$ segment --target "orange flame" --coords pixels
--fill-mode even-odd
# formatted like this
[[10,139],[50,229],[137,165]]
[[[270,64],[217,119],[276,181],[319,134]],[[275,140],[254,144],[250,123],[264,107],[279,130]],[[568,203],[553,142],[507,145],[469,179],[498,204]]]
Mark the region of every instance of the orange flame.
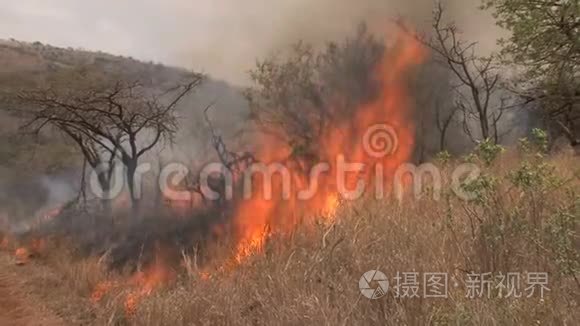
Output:
[[93,304],[95,304],[101,301],[103,297],[109,293],[115,286],[115,283],[111,281],[104,281],[99,283],[98,283],[95,287],[91,295],[90,299]]
[[[284,200],[280,198],[265,199],[261,176],[254,175],[253,184],[256,188],[251,199],[243,201],[238,208],[233,224],[238,240],[235,257],[236,261],[240,262],[253,254],[262,252],[265,244],[272,233],[291,233],[301,216],[335,217],[340,197],[336,182],[337,158],[342,154],[347,162],[363,163],[367,166],[382,165],[383,179],[388,180],[399,166],[409,160],[413,151],[415,130],[412,118],[412,101],[407,91],[407,76],[411,74],[411,69],[422,62],[426,54],[423,47],[409,34],[401,31],[398,36],[397,46],[386,54],[375,71],[376,79],[380,85],[380,93],[376,100],[358,107],[352,118],[324,132],[317,154],[320,159],[330,165],[330,170],[325,177],[320,177],[317,181],[320,186],[318,191],[312,199],[298,203],[296,193],[292,194],[289,199]],[[367,130],[374,125],[385,123],[395,130],[398,143],[397,150],[382,158],[371,157],[365,150],[362,140]],[[264,162],[278,162],[286,158],[291,151],[288,147],[274,141],[266,141],[257,156]],[[291,171],[292,181],[306,190],[309,183],[301,168],[308,162],[296,162],[287,166]],[[345,184],[349,190],[354,189],[358,180],[362,179],[372,184],[373,171],[369,169],[355,175],[345,176]],[[272,193],[279,194],[283,191],[281,181],[274,176],[272,180]]]
[[23,246],[16,249],[14,254],[16,261],[17,265],[23,265],[29,262],[31,258],[38,256],[42,254],[46,248],[46,239],[36,238],[30,240],[26,246]]
[[19,247],[21,248],[17,248],[14,255],[16,260],[16,264],[21,265],[27,264],[29,260],[31,256],[31,254],[30,252],[27,248],[23,247]]
[[204,281],[210,280],[211,278],[211,274],[208,272],[200,272],[199,275],[200,279]]
[[124,305],[125,311],[128,316],[134,315],[136,312],[139,304],[142,300],[144,298],[151,295],[154,291],[172,282],[175,278],[175,274],[163,260],[161,255],[158,252],[154,263],[142,271],[137,272],[132,278],[130,282],[137,289],[129,293],[126,297]]

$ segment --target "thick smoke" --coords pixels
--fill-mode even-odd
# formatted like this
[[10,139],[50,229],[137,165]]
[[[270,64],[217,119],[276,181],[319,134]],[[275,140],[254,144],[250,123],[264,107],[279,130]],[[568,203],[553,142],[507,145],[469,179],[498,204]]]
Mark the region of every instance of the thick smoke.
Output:
[[63,173],[51,175],[26,175],[13,172],[9,175],[6,170],[3,174],[0,170],[0,175],[3,175],[0,185],[0,214],[5,220],[0,223],[8,223],[2,227],[10,230],[12,233],[19,234],[26,232],[37,222],[41,221],[47,214],[73,199],[78,193],[78,176],[76,172],[70,171]]
[[[14,38],[27,41],[37,41],[65,47],[71,46],[103,51],[197,69],[233,83],[242,84],[248,81],[246,72],[257,57],[263,57],[301,39],[314,43],[321,43],[328,40],[341,39],[350,32],[362,21],[366,21],[377,31],[382,31],[386,22],[393,17],[402,16],[418,27],[428,27],[434,0],[283,0],[273,1],[253,0],[241,1],[235,0],[203,1],[177,0],[162,1],[144,0],[83,2],[68,0],[52,3],[36,0],[23,0],[16,2],[1,1],[2,11],[0,15],[0,38]],[[489,14],[478,10],[480,0],[445,0],[449,13],[465,32],[468,38],[481,41],[484,49],[492,49],[499,31],[493,28],[493,21]]]
[[[383,33],[390,19],[402,17],[420,29],[429,28],[434,1],[430,0],[405,1],[401,0],[370,0],[362,1],[340,0],[319,0],[315,1],[303,0],[285,0],[266,3],[258,0],[244,1],[226,0],[214,9],[220,18],[213,22],[207,37],[208,44],[191,40],[191,42],[176,42],[178,49],[176,56],[169,59],[183,65],[206,68],[215,75],[237,83],[247,83],[246,68],[251,66],[256,57],[264,57],[299,40],[320,44],[330,40],[339,40],[350,33],[361,21],[366,21],[374,32]],[[478,10],[479,0],[470,0],[464,1],[452,0],[446,1],[449,14],[465,33],[467,38],[479,41],[481,50],[488,51],[494,48],[500,30],[494,27],[490,14]]]

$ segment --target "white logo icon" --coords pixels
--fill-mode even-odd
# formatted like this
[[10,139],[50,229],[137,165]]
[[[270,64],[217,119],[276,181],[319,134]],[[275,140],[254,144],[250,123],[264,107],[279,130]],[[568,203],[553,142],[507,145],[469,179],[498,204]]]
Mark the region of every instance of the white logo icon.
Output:
[[359,281],[359,287],[362,295],[370,299],[379,299],[386,295],[389,287],[389,283],[386,275],[379,271],[375,270],[371,270],[363,274],[363,275]]
[[364,149],[369,156],[379,159],[394,154],[397,150],[399,145],[396,131],[392,126],[385,124],[378,124],[369,128],[366,132],[363,138],[363,143]]

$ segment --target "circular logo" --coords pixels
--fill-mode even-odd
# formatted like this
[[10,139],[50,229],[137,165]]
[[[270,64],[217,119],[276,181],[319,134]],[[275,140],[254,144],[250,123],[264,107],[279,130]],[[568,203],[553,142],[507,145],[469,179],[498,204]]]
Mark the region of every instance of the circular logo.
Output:
[[394,154],[398,148],[398,138],[395,130],[392,126],[385,124],[378,124],[370,127],[366,132],[363,138],[363,143],[364,149],[369,156],[376,158],[382,158],[386,156]]
[[359,287],[361,294],[369,299],[379,299],[386,295],[389,287],[389,283],[386,275],[379,271],[375,270],[371,270],[363,274],[359,281]]

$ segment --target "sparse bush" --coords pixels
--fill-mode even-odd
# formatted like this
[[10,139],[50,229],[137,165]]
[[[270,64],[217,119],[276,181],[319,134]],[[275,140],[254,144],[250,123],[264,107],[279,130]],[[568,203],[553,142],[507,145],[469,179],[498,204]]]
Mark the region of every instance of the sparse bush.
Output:
[[543,130],[535,127],[532,131],[532,138],[531,142],[528,138],[521,138],[519,141],[519,148],[522,153],[527,154],[533,154],[541,156],[548,152],[548,137],[547,132]]
[[451,158],[451,154],[446,150],[437,153],[436,158],[437,161],[444,165],[446,165],[450,162]]
[[505,151],[505,148],[488,138],[478,143],[476,149],[476,153],[481,160],[487,165],[490,165],[499,155]]
[[547,151],[548,147],[548,135],[546,131],[538,128],[533,128],[532,132],[534,143],[541,152],[544,153]]
[[557,212],[549,218],[544,228],[545,241],[548,246],[547,248],[555,260],[559,268],[559,272],[563,275],[573,277],[579,285],[577,276],[580,272],[580,257],[577,244],[578,238],[578,225],[580,218],[580,202],[576,198],[576,202],[572,204],[571,209],[564,209]]

